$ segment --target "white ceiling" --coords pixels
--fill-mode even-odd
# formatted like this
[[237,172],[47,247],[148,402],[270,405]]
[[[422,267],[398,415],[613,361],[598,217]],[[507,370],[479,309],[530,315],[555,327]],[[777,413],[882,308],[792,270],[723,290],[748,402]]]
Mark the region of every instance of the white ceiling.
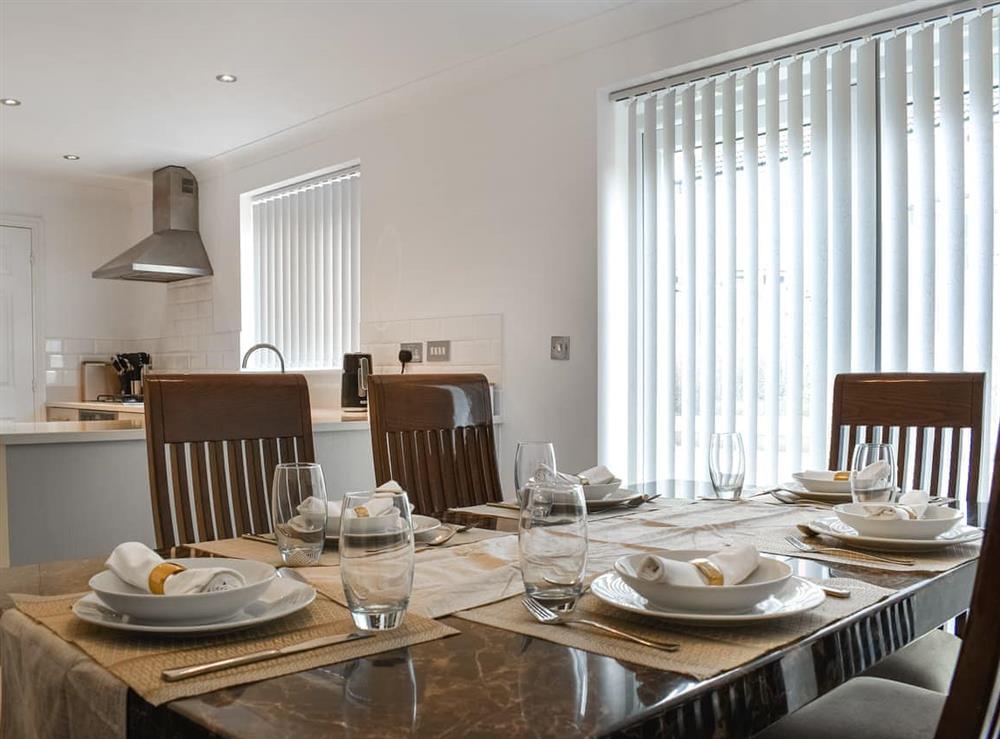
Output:
[[[0,0],[0,96],[21,99],[21,107],[0,106],[0,169],[46,175],[148,178],[151,170],[167,164],[190,165],[345,106],[493,54],[624,5],[627,0],[474,0],[350,2],[59,2]],[[221,72],[240,76],[237,84],[221,84],[214,79]],[[65,153],[79,154],[80,162],[64,161]]]

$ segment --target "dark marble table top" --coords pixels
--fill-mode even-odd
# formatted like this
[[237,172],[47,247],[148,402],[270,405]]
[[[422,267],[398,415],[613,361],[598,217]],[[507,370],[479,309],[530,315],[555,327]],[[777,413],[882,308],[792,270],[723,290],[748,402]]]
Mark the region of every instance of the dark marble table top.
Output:
[[[176,701],[155,709],[130,692],[128,706],[130,737],[225,737],[564,736],[747,736],[861,671],[899,647],[967,609],[976,565],[971,562],[939,575],[888,573],[853,567],[830,569],[814,561],[789,559],[800,575],[852,577],[898,590],[893,596],[813,635],[736,669],[702,682],[678,673],[664,672],[454,618],[445,619],[462,633],[405,649]],[[86,589],[86,579],[102,567],[101,559],[8,569],[0,573],[0,592],[60,593]],[[643,486],[643,491],[695,498],[705,490],[696,484],[666,481]]]

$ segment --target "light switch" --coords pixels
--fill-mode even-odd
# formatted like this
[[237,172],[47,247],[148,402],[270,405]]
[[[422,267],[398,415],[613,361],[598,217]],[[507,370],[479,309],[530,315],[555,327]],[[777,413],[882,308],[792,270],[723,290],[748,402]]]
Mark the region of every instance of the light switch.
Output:
[[437,341],[427,341],[427,362],[450,362],[450,340],[441,340]]
[[550,346],[550,358],[553,360],[569,360],[570,356],[570,337],[566,336],[552,336]]

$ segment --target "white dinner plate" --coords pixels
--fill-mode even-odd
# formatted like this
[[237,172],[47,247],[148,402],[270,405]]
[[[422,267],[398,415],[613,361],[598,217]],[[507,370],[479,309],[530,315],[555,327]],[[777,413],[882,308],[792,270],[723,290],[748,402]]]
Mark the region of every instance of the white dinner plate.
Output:
[[616,572],[607,572],[592,582],[591,591],[595,596],[612,606],[643,615],[667,620],[707,626],[730,626],[784,618],[812,609],[824,601],[826,595],[821,588],[813,583],[798,577],[791,577],[783,589],[758,603],[748,611],[737,613],[716,613],[687,611],[656,606],[626,584]]
[[850,496],[851,490],[850,480],[834,480],[832,472],[816,474],[812,475],[801,472],[792,475],[796,482],[811,493],[837,494]]
[[618,507],[628,502],[643,498],[641,493],[631,490],[622,488],[607,496],[599,500],[586,500],[587,512],[593,513]]
[[[417,537],[435,530],[442,525],[439,519],[418,514],[411,514],[411,522],[413,529],[414,536]],[[339,528],[335,531],[328,531],[326,537],[328,541],[339,540]]]
[[818,518],[807,525],[816,533],[834,538],[853,548],[874,551],[893,551],[914,552],[938,550],[949,546],[976,541],[982,537],[983,533],[981,529],[963,524],[958,525],[938,537],[931,539],[906,539],[863,536],[835,516]]
[[243,629],[278,619],[296,612],[312,603],[316,596],[315,590],[307,584],[287,578],[276,578],[260,598],[233,615],[220,621],[205,623],[190,623],[150,622],[117,613],[102,602],[95,593],[90,593],[74,603],[72,610],[76,617],[88,623],[117,630],[181,636],[194,634],[217,633]]
[[834,504],[854,502],[848,484],[847,492],[827,492],[807,489],[805,486],[797,482],[788,482],[783,485],[782,489],[790,491],[801,498],[808,500],[812,500]]

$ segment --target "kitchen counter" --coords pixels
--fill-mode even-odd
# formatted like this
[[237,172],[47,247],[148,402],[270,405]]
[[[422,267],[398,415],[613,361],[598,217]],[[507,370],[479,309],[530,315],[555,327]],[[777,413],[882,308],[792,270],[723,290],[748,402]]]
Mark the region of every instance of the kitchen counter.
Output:
[[129,413],[141,416],[144,414],[144,404],[140,403],[109,402],[89,401],[61,401],[45,403],[47,408],[60,408],[74,410],[84,410],[102,412]]
[[144,420],[140,417],[125,420],[87,421],[8,422],[0,422],[0,444],[13,445],[102,441],[116,441],[145,439]]
[[[102,403],[77,403],[49,404],[49,407],[70,408],[89,410],[96,406],[98,410],[115,410],[121,406],[128,407],[130,418],[115,420],[87,421],[0,422],[0,444],[25,444],[112,441],[131,439],[144,439],[144,404]],[[312,415],[314,433],[351,430],[369,430],[367,415],[345,414],[339,409],[314,409]]]
[[[131,413],[125,420],[0,423],[0,567],[90,556],[107,552],[123,541],[132,540],[154,545],[145,431],[142,417]],[[374,485],[374,469],[368,420],[363,413],[353,421],[339,409],[315,409],[312,414],[316,461],[322,465],[328,493],[335,501],[349,491],[370,490]]]

